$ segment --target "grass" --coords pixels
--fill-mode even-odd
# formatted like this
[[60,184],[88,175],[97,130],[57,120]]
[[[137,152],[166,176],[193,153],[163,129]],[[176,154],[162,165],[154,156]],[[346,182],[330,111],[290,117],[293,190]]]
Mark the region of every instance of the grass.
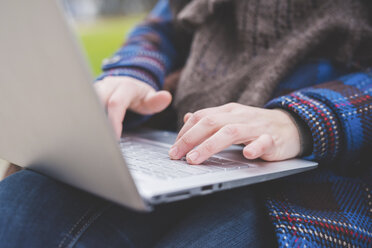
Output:
[[122,44],[125,39],[125,37],[134,26],[144,18],[144,14],[137,14],[139,15],[134,15],[122,17],[108,18],[102,19],[92,22],[78,23],[77,28],[78,35],[80,38],[93,71],[94,75],[97,76],[101,73],[101,65],[103,59],[111,56]]

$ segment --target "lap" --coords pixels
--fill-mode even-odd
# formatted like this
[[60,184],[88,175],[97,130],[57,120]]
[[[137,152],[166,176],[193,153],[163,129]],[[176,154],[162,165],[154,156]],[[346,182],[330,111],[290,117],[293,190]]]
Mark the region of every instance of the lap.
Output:
[[187,218],[182,219],[158,242],[156,247],[201,247],[205,248],[214,247],[276,247],[276,240],[273,227],[269,219],[260,196],[260,187],[251,186],[243,188],[219,193],[203,197],[201,203],[192,211],[188,213]]
[[7,247],[152,247],[155,243],[159,247],[209,247],[223,245],[248,246],[252,240],[257,244],[268,239],[264,235],[273,238],[273,234],[264,230],[271,228],[264,214],[262,207],[253,190],[246,188],[203,197],[157,207],[154,212],[145,214],[131,211],[33,172],[25,170],[12,175],[0,183],[0,247]]

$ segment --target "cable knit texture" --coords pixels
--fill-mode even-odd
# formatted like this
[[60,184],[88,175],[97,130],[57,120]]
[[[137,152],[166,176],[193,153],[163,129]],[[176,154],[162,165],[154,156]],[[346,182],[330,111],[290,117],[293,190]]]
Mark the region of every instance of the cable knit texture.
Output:
[[[366,2],[351,0],[308,1],[304,0],[291,1],[261,0],[252,1],[242,0],[195,0],[189,2],[175,14],[178,24],[194,31],[194,36],[189,57],[182,73],[175,98],[175,105],[179,113],[181,122],[184,114],[195,111],[201,108],[216,106],[232,101],[254,106],[263,106],[270,98],[276,86],[284,76],[288,74],[293,67],[306,57],[315,53],[319,57],[331,57],[344,63],[361,63],[371,62],[372,54],[358,54],[361,45],[365,51],[372,50],[372,26]],[[178,5],[180,1],[174,0],[171,4]]]

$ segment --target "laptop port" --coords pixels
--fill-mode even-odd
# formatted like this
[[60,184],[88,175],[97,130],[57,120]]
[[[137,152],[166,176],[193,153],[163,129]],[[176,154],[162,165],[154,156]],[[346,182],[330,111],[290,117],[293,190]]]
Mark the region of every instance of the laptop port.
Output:
[[208,186],[204,186],[200,189],[203,191],[209,191],[213,190],[213,185],[206,185]]
[[180,191],[182,192],[178,192],[167,194],[166,196],[169,198],[171,198],[178,197],[176,198],[180,197],[184,197],[189,196],[189,191]]

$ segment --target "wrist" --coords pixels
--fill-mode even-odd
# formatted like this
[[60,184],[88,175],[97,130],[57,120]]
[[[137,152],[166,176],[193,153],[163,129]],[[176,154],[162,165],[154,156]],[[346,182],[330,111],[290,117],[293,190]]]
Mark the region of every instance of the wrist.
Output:
[[275,110],[279,111],[285,114],[291,122],[295,128],[298,136],[299,144],[300,149],[296,157],[300,157],[305,156],[310,154],[312,150],[312,136],[310,131],[305,122],[299,117],[296,114],[281,108],[277,108],[273,110]]
[[279,129],[280,127],[279,133],[281,137],[281,141],[287,152],[290,153],[290,157],[297,157],[301,155],[302,151],[301,143],[300,132],[296,123],[292,117],[289,113],[281,109],[273,109],[272,111],[277,114],[276,115],[275,120],[279,120]]

